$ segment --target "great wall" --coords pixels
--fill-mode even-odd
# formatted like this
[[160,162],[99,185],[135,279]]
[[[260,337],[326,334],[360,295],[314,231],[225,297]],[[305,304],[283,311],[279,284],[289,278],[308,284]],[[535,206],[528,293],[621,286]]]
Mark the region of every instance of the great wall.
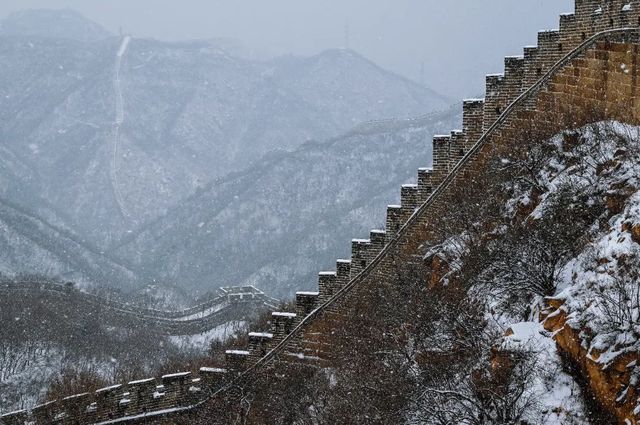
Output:
[[220,288],[218,295],[185,310],[171,311],[144,308],[124,303],[78,290],[69,285],[53,283],[26,281],[0,283],[0,295],[9,299],[19,298],[27,304],[42,300],[48,303],[54,303],[59,311],[64,314],[65,310],[72,310],[87,318],[99,312],[106,325],[121,328],[143,327],[159,335],[172,336],[194,335],[204,333],[233,320],[243,320],[259,311],[273,308],[278,302],[253,286]]
[[[433,232],[433,220],[450,200],[456,190],[464,190],[465,181],[482,172],[486,160],[499,153],[518,148],[512,144],[535,121],[548,137],[566,129],[605,119],[640,124],[639,52],[640,42],[640,1],[612,0],[606,1],[576,0],[574,13],[561,16],[559,29],[538,33],[538,47],[525,47],[523,56],[506,57],[504,74],[486,76],[486,98],[463,101],[463,129],[434,137],[433,169],[419,169],[417,183],[401,187],[401,204],[387,207],[386,230],[372,230],[369,239],[352,240],[352,256],[350,260],[338,260],[336,271],[320,273],[318,292],[299,292],[296,297],[296,312],[273,312],[269,332],[249,334],[249,349],[226,351],[226,368],[204,368],[195,373],[184,372],[110,387],[95,392],[73,396],[26,411],[17,412],[0,417],[2,424],[100,424],[148,421],[196,409],[219,396],[252,380],[257,373],[276,362],[299,362],[320,365],[331,360],[331,347],[323,342],[362,291],[376,282],[392,279],[397,258],[406,258],[418,252],[419,245]],[[637,423],[637,418],[628,418],[629,423]]]

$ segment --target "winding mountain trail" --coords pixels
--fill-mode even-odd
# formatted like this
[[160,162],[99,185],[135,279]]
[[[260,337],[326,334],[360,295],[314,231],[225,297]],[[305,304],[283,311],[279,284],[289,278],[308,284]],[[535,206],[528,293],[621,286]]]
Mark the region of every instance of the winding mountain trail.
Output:
[[123,38],[116,56],[114,77],[113,84],[116,99],[115,116],[113,136],[112,147],[112,158],[110,170],[110,180],[115,199],[117,203],[122,216],[126,218],[131,217],[125,206],[124,199],[120,190],[118,181],[117,164],[118,155],[120,140],[120,130],[124,120],[124,99],[122,89],[120,74],[122,60],[128,49],[129,44],[132,37],[127,35]]

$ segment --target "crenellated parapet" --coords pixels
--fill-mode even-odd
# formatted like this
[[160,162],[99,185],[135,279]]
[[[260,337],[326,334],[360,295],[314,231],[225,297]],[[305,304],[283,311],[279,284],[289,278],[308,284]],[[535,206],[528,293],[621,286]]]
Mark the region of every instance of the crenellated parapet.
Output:
[[449,158],[451,139],[451,135],[434,135],[433,140],[433,183],[437,186],[449,172],[450,163]]
[[250,354],[250,362],[255,362],[260,358],[266,355],[272,346],[274,338],[274,334],[267,332],[250,332],[249,335],[249,345],[248,350]]
[[464,157],[465,153],[465,148],[464,144],[465,140],[465,133],[461,130],[452,130],[450,137],[449,151],[448,160],[448,170],[453,169],[458,162]]
[[464,147],[465,153],[468,152],[475,143],[483,134],[484,114],[484,107],[485,99],[467,99],[463,101],[463,121]]
[[505,107],[512,103],[517,98],[522,94],[525,89],[524,84],[524,77],[525,65],[524,56],[511,56],[505,58],[505,67],[502,98],[503,98]]
[[[634,29],[623,29],[616,33],[595,33],[607,22],[596,13],[587,19],[577,9],[575,14],[562,15],[559,30],[541,31],[538,35],[538,46],[525,47],[523,55],[506,57],[504,72],[487,76],[485,99],[468,99],[463,102],[463,127],[448,134],[433,136],[433,167],[418,169],[417,184],[402,185],[400,192],[401,204],[388,206],[385,233],[371,233],[369,239],[356,239],[352,241],[352,257],[350,261],[339,262],[337,272],[321,273],[317,305],[297,308],[298,317],[296,328],[264,358],[259,361],[258,366],[285,352],[308,352],[321,357],[327,355],[327,347],[322,345],[322,327],[313,324],[324,319],[330,328],[330,318],[339,316],[360,284],[371,283],[368,277],[385,275],[384,269],[393,264],[389,256],[402,245],[415,233],[421,234],[429,222],[429,211],[434,211],[438,202],[445,202],[445,191],[458,182],[457,176],[477,170],[479,152],[493,140],[502,140],[517,131],[522,122],[537,116],[543,124],[551,123],[560,107],[557,102],[572,103],[578,93],[586,99],[587,103],[602,101],[607,95],[637,96],[633,75],[640,75],[636,68],[626,76],[623,71],[618,70],[620,62],[634,63],[627,44],[615,45],[618,36],[623,42],[636,36],[638,31]],[[603,13],[615,14],[614,22],[638,22],[637,2],[612,2],[603,6]],[[621,57],[615,66],[604,63],[616,55],[618,50]],[[575,108],[577,117],[585,117],[590,108]],[[600,1],[576,6],[598,9]],[[348,265],[349,269],[341,274],[340,265]],[[376,237],[385,245],[380,249]],[[339,279],[340,275],[349,277],[348,281]],[[613,77],[614,83],[603,83]],[[554,124],[549,124],[549,130],[554,131]],[[593,88],[596,81],[601,85]]]
[[[541,31],[538,35],[538,45],[525,47],[523,55],[506,57],[503,73],[486,76],[486,98],[463,101],[463,129],[433,137],[433,167],[418,169],[417,184],[403,185],[400,190],[401,204],[388,206],[385,229],[371,231],[367,239],[351,240],[351,259],[337,261],[335,271],[321,272],[318,277],[318,292],[297,292],[295,312],[273,312],[269,331],[250,334],[247,350],[227,350],[224,378],[209,385],[202,369],[197,377],[184,377],[167,390],[175,394],[176,406],[190,406],[194,400],[185,389],[189,380],[198,393],[219,393],[230,387],[220,383],[230,379],[237,381],[251,380],[253,371],[273,362],[300,362],[317,365],[329,360],[331,347],[327,343],[340,318],[349,317],[349,303],[358,298],[358,292],[391,274],[397,265],[396,260],[398,254],[416,256],[416,240],[433,230],[433,218],[450,199],[452,191],[465,185],[465,179],[479,172],[490,157],[500,150],[509,151],[523,128],[533,120],[543,126],[550,136],[567,126],[557,118],[569,115],[575,125],[588,123],[595,111],[609,118],[640,123],[640,89],[638,85],[640,52],[640,1],[609,1],[577,0],[574,13],[562,15],[558,30]],[[110,396],[100,403],[110,406],[111,414],[130,415],[139,412],[139,408],[119,413],[118,406],[126,389],[128,402],[138,405],[135,397],[147,400],[151,384],[136,397],[130,389],[114,388],[115,398]],[[94,394],[79,404],[94,400],[96,412],[101,411]],[[155,391],[166,389],[165,385],[154,381]],[[18,412],[15,417],[20,419],[25,412]]]
[[485,92],[485,96],[483,120],[483,132],[486,132],[489,127],[495,122],[502,113],[506,105],[505,104],[503,93],[504,79],[504,74],[500,73],[501,74],[490,74],[485,77],[485,83],[486,87]]
[[352,242],[351,269],[351,279],[355,278],[359,274],[365,269],[368,264],[370,260],[369,252],[371,248],[371,241],[368,239],[353,239]]
[[59,424],[64,425],[108,423],[117,419],[121,421],[132,420],[151,419],[168,413],[187,409],[204,400],[211,394],[223,386],[229,379],[229,374],[226,369],[212,368],[201,368],[197,373],[185,372],[165,375],[159,378],[150,378],[106,387],[93,392],[74,395],[34,407],[30,412],[22,411],[0,416],[0,423],[7,425],[44,424]]

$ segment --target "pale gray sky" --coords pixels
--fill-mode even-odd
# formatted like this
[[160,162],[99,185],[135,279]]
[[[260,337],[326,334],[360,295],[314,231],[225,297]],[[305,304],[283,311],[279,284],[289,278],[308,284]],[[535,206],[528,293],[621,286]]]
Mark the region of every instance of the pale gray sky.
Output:
[[0,17],[24,8],[73,8],[117,34],[119,26],[138,37],[150,37],[167,40],[177,40],[222,37],[237,39],[247,46],[268,50],[273,53],[313,54],[328,48],[343,47],[345,43],[345,28],[348,21],[350,46],[385,68],[419,81],[423,61],[426,84],[438,91],[456,97],[472,96],[482,92],[484,74],[502,71],[502,56],[521,53],[521,46],[535,44],[537,30],[557,27],[559,13],[573,11],[573,1],[568,0],[263,0],[1,0]]

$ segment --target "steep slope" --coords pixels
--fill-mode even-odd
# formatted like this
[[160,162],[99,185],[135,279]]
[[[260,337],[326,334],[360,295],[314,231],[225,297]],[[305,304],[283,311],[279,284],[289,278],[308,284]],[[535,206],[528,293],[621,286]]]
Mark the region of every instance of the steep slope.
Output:
[[[216,177],[245,168],[270,150],[295,148],[309,139],[325,140],[349,129],[354,123],[373,119],[421,115],[445,105],[445,100],[429,90],[380,69],[350,51],[322,53],[315,58],[260,62],[233,57],[209,42],[165,43],[151,40],[88,37],[96,42],[77,42],[78,37],[42,36],[49,31],[44,23],[40,35],[29,29],[57,14],[35,13],[10,17],[0,41],[0,71],[4,77],[0,83],[0,133],[4,148],[34,171],[33,176],[40,195],[71,218],[78,231],[103,247],[147,220],[156,218]],[[83,25],[77,24],[74,31],[82,31]]]
[[142,281],[136,273],[121,262],[107,256],[84,238],[75,232],[69,218],[37,195],[39,191],[38,181],[30,164],[11,154],[7,149],[0,147],[0,225],[2,232],[0,236],[0,273],[5,275],[26,274],[37,274],[55,276],[76,281],[81,284],[109,284],[120,287],[127,287],[133,283]]
[[[435,229],[416,235],[416,252],[394,254],[394,271],[376,274],[349,301],[351,306],[326,314],[290,350],[249,380],[237,380],[252,399],[251,411],[244,411],[233,395],[210,402],[209,409],[184,419],[185,423],[205,423],[213,417],[220,424],[242,411],[248,423],[278,423],[282,418],[301,421],[310,410],[318,423],[423,423],[433,425],[482,423],[493,424],[630,424],[638,420],[638,353],[640,317],[639,272],[640,238],[637,233],[639,192],[638,169],[640,128],[603,121],[548,138],[544,133],[526,132],[512,142],[520,149],[503,150],[483,163],[483,173],[464,182],[466,187],[449,198],[447,204],[430,217]],[[272,315],[274,339],[291,337],[281,313]],[[297,294],[297,314],[315,312],[310,293]],[[256,337],[237,349],[255,350],[260,341]],[[228,362],[242,357],[229,350]]]
[[[543,316],[545,327],[555,334],[559,349],[575,363],[599,401],[609,412],[615,413],[620,421],[637,421],[640,411],[638,378],[640,374],[639,360],[640,332],[640,193],[640,127],[608,122],[581,132],[581,149],[564,146],[558,162],[541,173],[543,179],[549,181],[555,192],[568,186],[577,188],[587,204],[601,206],[601,215],[589,225],[587,241],[558,270],[554,294],[541,303],[545,309]],[[546,216],[549,202],[544,198],[534,212],[534,216]],[[557,172],[558,165],[567,167],[562,174]]]
[[253,284],[273,294],[290,294],[293,288],[312,287],[316,270],[329,266],[336,253],[348,256],[350,249],[343,235],[367,235],[370,228],[384,227],[384,213],[376,206],[398,200],[397,186],[411,178],[407,171],[430,162],[431,150],[425,141],[433,133],[459,123],[459,114],[448,111],[417,119],[368,126],[324,144],[308,143],[292,153],[275,154],[247,171],[224,179],[209,186],[157,221],[144,228],[116,249],[115,254],[141,265],[145,272],[166,280],[177,280],[194,288],[205,289],[208,285]]
[[39,209],[47,215],[48,219],[60,224],[55,225],[33,212],[5,199],[0,198],[0,227],[2,231],[0,237],[0,273],[5,275],[28,274],[38,274],[58,277],[75,281],[82,285],[104,285],[123,288],[129,287],[133,284],[142,282],[140,275],[120,261],[105,255],[96,248],[65,226],[65,221],[44,204]]

